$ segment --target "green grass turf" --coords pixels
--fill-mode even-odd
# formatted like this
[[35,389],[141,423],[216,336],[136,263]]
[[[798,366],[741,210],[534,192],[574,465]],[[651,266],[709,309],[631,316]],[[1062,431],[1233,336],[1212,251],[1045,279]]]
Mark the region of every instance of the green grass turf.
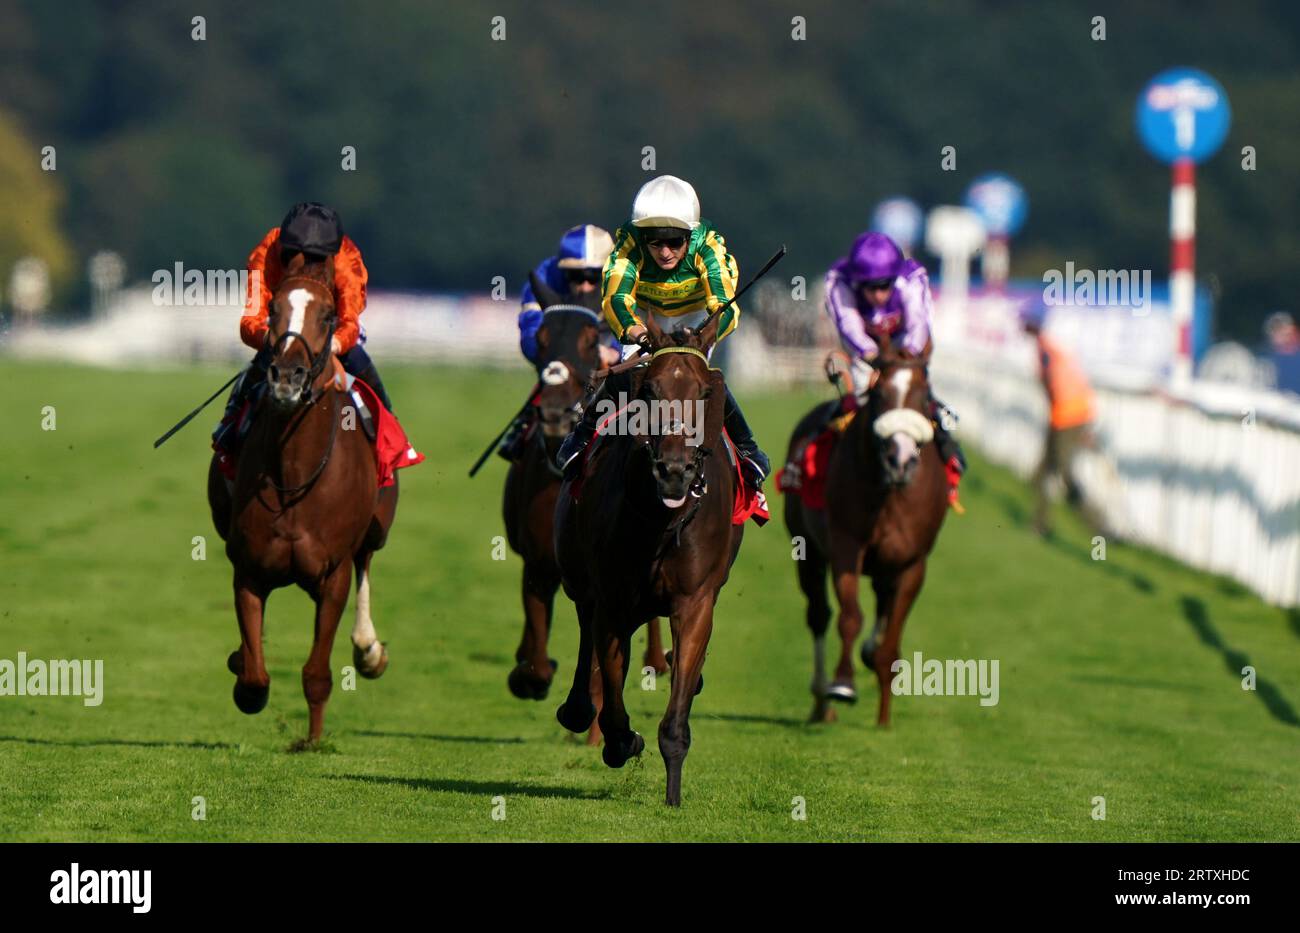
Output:
[[[999,659],[1001,704],[986,709],[973,697],[897,697],[892,730],[875,728],[875,679],[859,675],[863,700],[831,725],[808,726],[810,647],[783,523],[750,529],[718,608],[704,692],[696,702],[680,812],[662,805],[664,776],[655,738],[667,691],[645,692],[630,678],[627,698],[633,724],[648,740],[644,757],[615,772],[553,720],[577,647],[573,608],[560,596],[551,652],[562,665],[551,697],[540,703],[514,700],[504,684],[521,628],[518,559],[492,560],[504,466],[495,458],[473,482],[464,473],[528,388],[528,373],[390,367],[385,374],[407,429],[430,461],[402,474],[402,500],[389,546],[375,558],[373,611],[393,663],[382,680],[341,691],[339,670],[351,662],[346,617],[334,650],[335,685],[321,753],[286,752],[307,726],[299,675],[311,639],[310,602],[297,590],[279,590],[268,603],[267,653],[273,683],[268,709],[252,718],[235,710],[225,658],[238,642],[227,559],[210,525],[203,487],[213,409],[156,452],[150,442],[227,375],[223,371],[119,372],[5,361],[8,413],[0,444],[0,658],[103,658],[106,699],[95,709],[72,697],[0,697],[0,840],[1219,840],[1299,838],[1300,790],[1300,622],[1229,583],[1113,543],[1104,563],[1091,560],[1086,532],[1062,514],[1059,539],[1047,544],[1026,530],[1029,492],[1009,474],[975,457],[964,495],[969,515],[949,517],[903,640],[904,656]],[[778,457],[792,423],[821,393],[742,394],[759,439]],[[1239,669],[1255,666],[1260,689],[1243,691]],[[191,559],[193,536],[207,537],[207,561]],[[40,429],[45,405],[56,407],[57,430]],[[1106,797],[1106,821],[1091,819],[1093,796]],[[207,820],[191,819],[194,796],[206,798]],[[794,797],[805,798],[807,820],[791,819]],[[496,796],[505,797],[505,820],[492,819]]]

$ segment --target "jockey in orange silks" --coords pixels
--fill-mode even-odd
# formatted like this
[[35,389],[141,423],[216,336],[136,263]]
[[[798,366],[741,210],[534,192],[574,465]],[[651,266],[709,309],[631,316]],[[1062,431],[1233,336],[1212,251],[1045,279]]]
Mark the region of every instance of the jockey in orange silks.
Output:
[[295,204],[279,226],[270,230],[248,256],[249,287],[244,314],[240,322],[241,341],[257,351],[253,361],[232,390],[222,421],[213,435],[214,448],[226,453],[233,452],[236,418],[254,386],[264,381],[271,356],[268,321],[269,305],[289,263],[297,254],[304,254],[309,262],[333,261],[333,289],[338,319],[330,350],[339,357],[345,371],[369,384],[389,412],[393,409],[375,365],[364,348],[365,334],[359,319],[365,307],[368,273],[358,247],[343,231],[339,216],[333,209],[313,201]]

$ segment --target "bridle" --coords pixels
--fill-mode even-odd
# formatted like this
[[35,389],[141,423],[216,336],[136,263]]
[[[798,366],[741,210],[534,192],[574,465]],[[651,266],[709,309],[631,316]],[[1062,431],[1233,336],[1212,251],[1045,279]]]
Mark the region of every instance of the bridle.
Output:
[[[571,373],[580,371],[587,366],[581,359],[575,342],[571,347],[549,350],[556,354],[538,369],[539,385],[559,385],[567,381]],[[599,327],[600,315],[593,309],[580,304],[566,302],[547,306],[543,311],[543,324],[548,317],[576,316],[585,323]],[[584,413],[586,399],[590,392],[590,374],[587,382],[579,381],[580,394],[574,402],[560,410],[558,421],[562,428],[566,423],[570,431]],[[552,456],[543,457],[551,474],[561,478],[563,472],[553,461]],[[546,450],[546,439],[541,431],[534,431],[537,440]],[[541,406],[534,404],[538,424],[545,424],[542,418]],[[579,360],[580,365],[576,366],[564,355],[570,350],[573,359]]]
[[[690,507],[665,531],[671,531],[676,546],[680,546],[682,530],[691,522],[698,512],[708,488],[703,475],[705,462],[713,450],[702,443],[695,446],[691,464],[695,477],[687,494],[693,501]],[[654,351],[640,362],[649,364],[662,355],[685,353],[697,357],[708,366],[708,357],[697,348],[682,346],[668,346]],[[634,437],[635,442],[647,452],[652,467],[659,462],[659,444],[662,434],[651,434],[644,437]],[[662,556],[669,539],[665,537],[655,555],[655,560]]]
[[[918,411],[905,405],[873,414],[868,403],[867,413],[870,417],[869,431],[872,447],[883,458],[887,439],[897,432],[889,429],[889,424],[893,424],[904,433],[908,433],[920,448],[933,438],[933,429],[929,423],[931,418],[923,411]],[[928,369],[928,360],[923,357],[914,359],[890,359],[887,366],[880,367],[880,376],[868,394],[879,398],[885,369],[907,369],[920,370],[925,374]],[[908,429],[917,428],[923,420],[928,431],[919,429],[920,437]],[[889,419],[895,417],[881,429],[882,419]]]
[[[313,353],[311,346],[303,334],[287,329],[271,346],[271,360],[275,359],[281,347],[288,339],[297,337],[309,359],[309,367],[306,378],[306,385],[311,388],[332,356],[331,343],[337,326],[337,313],[333,312],[329,318],[330,322],[322,350],[318,353]],[[336,397],[331,425],[331,433],[324,452],[317,466],[306,481],[292,487],[283,487],[268,477],[269,484],[284,496],[291,498],[310,487],[321,475],[329,462],[338,433],[342,401]],[[325,390],[324,385],[319,391],[315,389],[300,395],[290,414],[302,411],[300,418],[318,401]],[[315,279],[299,276],[284,279],[279,289],[284,290],[285,283],[300,279],[318,283]]]

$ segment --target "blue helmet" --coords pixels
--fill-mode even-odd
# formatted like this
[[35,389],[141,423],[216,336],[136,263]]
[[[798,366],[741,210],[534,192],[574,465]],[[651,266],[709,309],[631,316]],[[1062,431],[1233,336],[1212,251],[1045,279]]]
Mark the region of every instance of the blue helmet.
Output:
[[602,269],[613,248],[613,241],[609,232],[602,228],[591,224],[582,224],[565,231],[556,254],[557,264],[561,269]]

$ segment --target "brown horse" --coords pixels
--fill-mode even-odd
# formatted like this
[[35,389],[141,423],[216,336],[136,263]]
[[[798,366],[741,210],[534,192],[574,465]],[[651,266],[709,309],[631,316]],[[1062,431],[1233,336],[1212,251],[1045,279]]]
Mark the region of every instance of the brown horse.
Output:
[[[545,309],[542,323],[537,332],[539,386],[534,415],[535,423],[527,439],[522,458],[511,465],[505,480],[503,511],[509,545],[524,561],[522,591],[525,619],[522,637],[515,655],[517,663],[508,676],[509,691],[521,699],[543,700],[548,694],[557,664],[547,653],[555,595],[562,578],[555,558],[554,513],[562,477],[554,461],[560,444],[582,415],[585,387],[599,361],[598,291],[589,305],[568,303],[533,275],[532,288]],[[667,671],[657,619],[650,623],[650,642],[643,662],[661,674]],[[594,725],[588,739],[592,745],[600,741],[600,731]],[[599,688],[599,672],[593,672],[593,691]]]
[[300,254],[290,264],[269,308],[269,337],[273,350],[260,412],[244,442],[233,486],[223,478],[213,458],[207,488],[214,522],[234,569],[235,604],[242,646],[230,655],[227,666],[236,676],[234,701],[247,714],[259,713],[267,703],[270,679],[263,658],[264,606],[271,590],[297,583],[316,603],[313,647],[301,675],[310,714],[307,744],[321,737],[325,706],[332,688],[330,653],[355,569],[358,584],[353,656],[357,671],[367,678],[378,678],[389,664],[386,648],[378,642],[370,615],[370,563],[373,552],[383,546],[394,517],[398,494],[397,484],[379,489],[374,456],[364,432],[354,429],[357,419],[344,410],[350,401],[342,382],[342,368],[329,350],[336,322],[330,262],[308,265]]
[[[859,598],[860,577],[869,575],[876,598],[875,627],[860,649],[863,663],[875,671],[880,689],[878,724],[889,724],[893,663],[898,659],[904,621],[923,584],[927,559],[947,512],[947,484],[940,458],[931,442],[934,428],[929,418],[928,354],[916,358],[893,350],[885,339],[876,366],[879,376],[868,394],[866,407],[853,418],[831,455],[827,476],[826,510],[807,509],[796,494],[786,495],[784,518],[792,538],[802,538],[806,546],[805,558],[797,562],[798,580],[807,600],[806,620],[814,638],[813,722],[834,720],[828,701],[856,702],[852,649],[864,623]],[[828,564],[839,608],[838,629],[843,644],[833,683],[826,685],[824,643],[830,613],[825,583]],[[791,454],[817,418],[816,410],[798,425],[791,440]]]
[[[644,739],[631,728],[623,697],[631,638],[637,628],[659,615],[669,615],[673,647],[673,675],[668,707],[659,729],[659,745],[667,771],[666,803],[680,806],[682,764],[690,746],[689,710],[702,684],[701,673],[713,623],[714,604],[738,552],[744,527],[731,524],[736,475],[721,446],[725,387],[720,373],[708,367],[706,354],[716,339],[718,318],[714,316],[697,334],[685,329],[666,336],[650,315],[645,319],[652,356],[648,365],[627,382],[636,401],[666,403],[656,409],[682,412],[659,429],[637,427],[633,416],[626,431],[614,431],[596,442],[582,471],[580,498],[573,500],[567,480],[560,493],[556,514],[557,553],[566,593],[575,601],[580,627],[580,648],[571,691],[556,716],[569,731],[584,731],[596,715],[587,672],[593,655],[600,669],[604,702],[599,714],[605,764],[617,768],[644,749]],[[682,416],[698,410],[697,401],[703,402],[704,420],[689,434]]]

